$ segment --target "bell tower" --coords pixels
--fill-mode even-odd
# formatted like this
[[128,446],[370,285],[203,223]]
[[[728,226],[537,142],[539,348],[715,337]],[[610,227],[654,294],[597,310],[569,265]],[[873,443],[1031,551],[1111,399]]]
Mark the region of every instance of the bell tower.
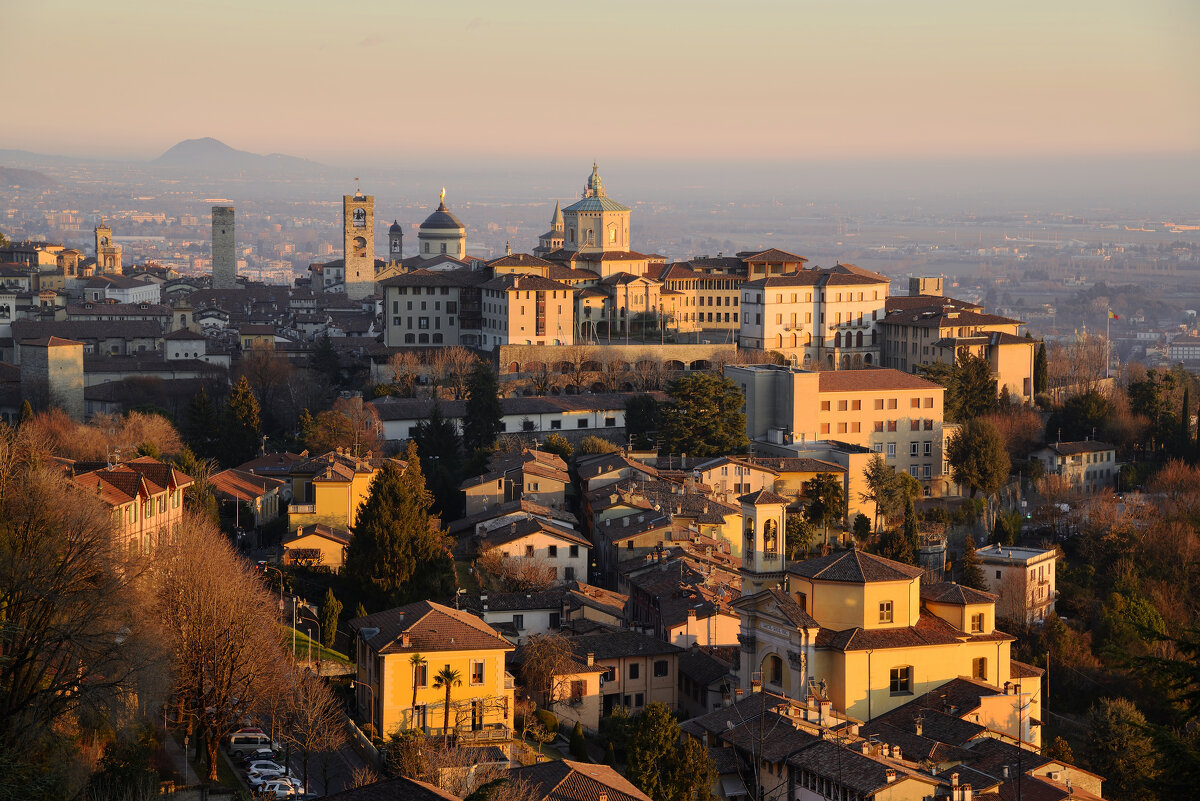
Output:
[[388,234],[389,244],[389,250],[388,259],[389,263],[395,263],[403,260],[403,228],[398,222],[398,220],[394,220],[393,224],[390,226]]
[[344,278],[347,295],[355,300],[370,296],[375,290],[374,207],[374,196],[364,196],[359,190],[353,195],[347,195],[343,197]]
[[783,581],[786,568],[786,559],[784,547],[785,529],[785,509],[789,500],[768,490],[759,491],[739,497],[743,524],[742,585],[742,596],[748,596],[779,585]]
[[112,230],[107,224],[105,218],[101,218],[100,223],[94,228],[96,261],[97,272],[106,273],[114,272],[118,273],[122,272],[122,248],[113,242]]

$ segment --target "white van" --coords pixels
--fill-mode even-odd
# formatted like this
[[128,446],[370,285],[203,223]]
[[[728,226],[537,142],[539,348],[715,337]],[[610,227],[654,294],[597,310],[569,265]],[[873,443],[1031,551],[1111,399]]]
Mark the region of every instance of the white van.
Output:
[[233,755],[239,755],[252,752],[262,748],[270,748],[278,751],[279,745],[273,742],[268,735],[261,733],[234,733],[228,737],[228,750]]

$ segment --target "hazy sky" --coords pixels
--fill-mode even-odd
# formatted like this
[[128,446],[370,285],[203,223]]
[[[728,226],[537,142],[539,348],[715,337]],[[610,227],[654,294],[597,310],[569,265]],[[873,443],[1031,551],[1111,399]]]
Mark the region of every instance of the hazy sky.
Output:
[[395,164],[425,159],[531,157],[598,159],[821,159],[1196,153],[1200,146],[1200,6],[1195,0],[975,2],[932,0],[653,0],[576,2],[339,0],[109,0],[9,0],[3,4],[5,41],[0,93],[7,108],[0,146],[55,153],[153,158],[180,139],[213,136],[241,150],[288,153],[333,163],[368,159]]

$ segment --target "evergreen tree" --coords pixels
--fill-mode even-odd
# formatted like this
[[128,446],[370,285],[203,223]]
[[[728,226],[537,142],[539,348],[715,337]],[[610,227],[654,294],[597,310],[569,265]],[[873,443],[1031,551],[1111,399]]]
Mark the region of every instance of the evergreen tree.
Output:
[[871,523],[870,519],[860,512],[855,517],[853,521],[852,528],[854,536],[857,542],[863,542],[868,539],[871,533]]
[[439,400],[435,398],[429,418],[418,423],[413,437],[417,450],[421,455],[422,469],[428,477],[427,484],[433,497],[434,509],[443,519],[454,520],[461,516],[463,500],[459,486],[461,478],[460,440],[455,422],[442,414]]
[[419,599],[442,597],[453,594],[455,586],[454,568],[448,540],[436,526],[430,512],[432,497],[426,488],[416,445],[410,441],[406,454],[407,466],[403,469],[393,461],[385,462],[372,480],[367,500],[360,509],[347,552],[345,569],[348,577],[358,582],[368,596],[377,599],[378,605],[385,609]]
[[715,456],[746,452],[750,444],[746,434],[746,419],[742,408],[746,400],[737,385],[729,379],[716,374],[696,372],[684,375],[672,382],[668,389],[670,400],[661,410],[661,435],[663,451],[670,454],[687,454],[695,456]]
[[328,588],[321,607],[320,620],[320,629],[323,646],[328,649],[332,649],[335,643],[338,625],[343,605],[334,595],[332,588]]
[[1185,383],[1179,426],[1179,435],[1175,447],[1176,452],[1184,459],[1188,459],[1192,440],[1190,430],[1191,411],[1190,406],[1190,386]]
[[659,428],[659,405],[653,396],[645,394],[631,396],[626,402],[626,432],[629,437],[633,447],[640,450],[654,448],[656,444],[655,437]]
[[958,583],[964,586],[987,592],[988,588],[984,575],[980,559],[977,554],[973,536],[968,532],[965,538],[964,550],[961,560]]
[[629,753],[628,775],[631,781],[655,801],[708,801],[711,797],[711,788],[718,776],[712,759],[703,745],[691,737],[680,737],[679,727],[668,707],[660,703],[651,703],[637,719]]
[[355,615],[355,618],[359,618],[367,616],[368,612],[362,602],[359,602],[356,607],[354,615]]
[[610,766],[615,766],[616,762],[615,751],[612,741],[608,741],[606,745],[605,752],[602,765],[603,764]]
[[1044,750],[1043,756],[1047,758],[1063,764],[1070,765],[1074,765],[1074,754],[1069,742],[1060,736],[1056,736]]
[[997,382],[992,374],[990,364],[984,356],[964,353],[959,356],[956,367],[957,375],[957,397],[956,420],[966,422],[997,409]]
[[261,421],[259,404],[244,375],[233,388],[226,405],[224,427],[221,433],[223,464],[227,467],[232,467],[254,458],[261,446]]
[[1039,342],[1035,351],[1035,356],[1033,374],[1033,383],[1035,396],[1045,393],[1048,388],[1048,363],[1045,342]]
[[1158,774],[1154,744],[1144,716],[1130,700],[1123,698],[1101,698],[1088,713],[1089,730],[1087,748],[1090,763],[1103,771],[1105,779],[1105,796],[1114,799],[1141,799],[1150,796],[1148,790]]
[[31,403],[27,398],[22,403],[19,414],[18,425],[22,425],[27,422],[33,419],[34,415]]
[[502,412],[497,377],[491,366],[479,359],[474,365],[468,379],[465,415],[463,421],[462,442],[468,452],[492,447],[501,428]]
[[969,486],[971,499],[981,490],[986,497],[998,492],[1007,479],[1011,465],[1003,438],[993,423],[985,420],[972,419],[960,428],[950,439],[947,456],[955,483]]
[[550,433],[540,447],[543,451],[555,454],[561,457],[564,461],[568,461],[572,456],[574,448],[570,443],[563,435],[555,433]]
[[299,417],[297,426],[299,439],[312,453],[313,449],[309,447],[308,443],[313,439],[317,427],[316,419],[307,408],[303,408]]
[[807,557],[811,548],[815,533],[812,525],[802,514],[788,514],[785,525],[785,540],[787,559],[791,561],[798,561]]
[[820,473],[804,485],[804,495],[808,503],[805,513],[810,523],[823,526],[825,543],[828,544],[830,523],[844,518],[845,502],[843,487],[840,479],[829,473]]
[[342,384],[342,370],[340,357],[326,332],[318,341],[311,358],[311,363],[314,370],[324,376],[334,387]]
[[181,433],[195,454],[201,458],[213,458],[218,456],[219,444],[221,440],[220,421],[217,413],[203,385],[191,399],[184,413],[183,429]]
[[569,744],[569,750],[572,755],[577,761],[584,762],[590,762],[588,755],[586,743],[581,723],[577,721],[571,733]]
[[913,500],[910,496],[906,501],[902,532],[907,547],[915,557],[919,554],[920,543],[919,528]]

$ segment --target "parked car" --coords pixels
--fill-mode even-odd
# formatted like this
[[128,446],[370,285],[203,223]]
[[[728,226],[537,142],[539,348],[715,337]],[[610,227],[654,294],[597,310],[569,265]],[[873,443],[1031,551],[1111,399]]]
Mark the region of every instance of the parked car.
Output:
[[248,783],[256,790],[269,781],[281,779],[286,777],[286,770],[263,770],[249,773],[247,777]]
[[281,778],[265,782],[258,788],[258,792],[265,796],[272,796],[275,798],[293,798],[304,795],[297,781],[291,780]]
[[278,744],[273,742],[269,736],[264,733],[234,733],[228,739],[228,747],[231,754],[238,755],[257,751],[262,748],[278,749]]
[[277,752],[269,748],[264,747],[245,754],[241,757],[241,763],[244,767],[255,761],[277,761]]
[[269,771],[276,771],[282,773],[286,773],[285,767],[272,760],[256,760],[246,764],[244,767],[247,773],[253,772],[258,773]]

